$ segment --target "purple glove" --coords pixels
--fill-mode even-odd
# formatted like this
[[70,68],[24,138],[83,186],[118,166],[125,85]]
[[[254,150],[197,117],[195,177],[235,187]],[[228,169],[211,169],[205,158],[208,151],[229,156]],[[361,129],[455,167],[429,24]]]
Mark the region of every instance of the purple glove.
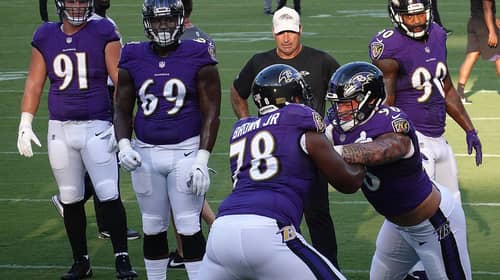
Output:
[[467,151],[469,156],[472,152],[473,147],[476,152],[475,158],[476,164],[478,167],[482,162],[482,150],[481,143],[476,131],[475,130],[471,130],[467,132],[466,137],[467,147]]

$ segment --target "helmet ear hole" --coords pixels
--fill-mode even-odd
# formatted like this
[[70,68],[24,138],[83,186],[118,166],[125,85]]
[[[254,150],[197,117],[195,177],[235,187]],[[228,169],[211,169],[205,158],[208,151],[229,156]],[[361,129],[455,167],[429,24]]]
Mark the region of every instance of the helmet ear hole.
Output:
[[356,101],[359,103],[363,101],[365,97],[365,96],[362,92],[360,95],[359,93],[356,97]]
[[356,115],[356,119],[359,121],[363,121],[365,119],[365,115],[362,111],[358,111]]

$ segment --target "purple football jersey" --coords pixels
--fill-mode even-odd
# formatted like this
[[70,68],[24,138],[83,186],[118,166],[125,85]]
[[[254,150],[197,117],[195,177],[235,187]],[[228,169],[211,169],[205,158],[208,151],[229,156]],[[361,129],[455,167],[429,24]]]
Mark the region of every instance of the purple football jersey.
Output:
[[397,80],[395,106],[400,108],[407,113],[418,131],[425,135],[432,137],[437,137],[442,135],[445,129],[446,111],[444,84],[445,77],[449,74],[446,59],[446,32],[434,22],[430,28],[428,38],[421,40],[412,39],[405,35],[397,29],[380,31],[371,41],[369,47],[369,53],[372,60],[393,59],[399,63],[399,71]]
[[66,35],[62,30],[62,23],[45,23],[38,28],[33,37],[32,45],[42,53],[45,62],[50,83],[50,87],[48,95],[48,107],[51,120],[106,120],[111,121],[111,101],[109,97],[107,86],[107,74],[105,59],[105,48],[108,43],[114,41],[119,41],[120,37],[112,23],[107,20],[88,21],[86,26],[73,35]]
[[[421,203],[430,193],[432,189],[432,184],[429,178],[423,170],[421,155],[416,134],[412,123],[404,112],[395,107],[382,106],[368,122],[358,126],[347,132],[342,132],[340,128],[332,130],[333,138],[335,145],[344,145],[352,143],[361,143],[370,142],[379,136],[387,133],[396,132],[406,134],[411,138],[415,151],[411,157],[382,165],[376,166],[367,166],[367,173],[362,186],[362,191],[367,199],[379,213],[387,217],[394,217],[413,209]],[[327,118],[324,123],[330,123]]]
[[237,214],[255,214],[273,218],[284,225],[293,224],[298,230],[303,212],[303,207],[305,196],[313,185],[313,181],[316,176],[316,168],[309,156],[305,154],[300,145],[300,138],[307,131],[324,131],[324,126],[321,116],[309,107],[297,104],[290,104],[278,110],[267,114],[261,117],[251,117],[240,120],[234,125],[230,138],[230,161],[233,183],[233,192],[220,204],[218,216]]
[[218,64],[211,44],[188,40],[181,43],[175,51],[170,53],[165,57],[160,57],[153,52],[151,42],[129,43],[123,47],[119,68],[127,70],[132,78],[135,86],[138,109],[135,116],[134,127],[136,137],[143,142],[156,145],[173,144],[179,143],[189,138],[200,134],[201,120],[197,89],[197,73],[202,66]]

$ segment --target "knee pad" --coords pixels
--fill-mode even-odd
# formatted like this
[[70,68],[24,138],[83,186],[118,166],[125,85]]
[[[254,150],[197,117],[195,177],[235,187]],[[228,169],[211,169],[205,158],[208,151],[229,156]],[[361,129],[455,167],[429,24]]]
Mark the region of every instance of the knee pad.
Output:
[[385,275],[389,270],[386,265],[377,255],[378,254],[374,254],[370,267],[370,279],[384,279]]
[[155,260],[164,258],[168,257],[169,249],[167,239],[167,232],[165,231],[154,235],[150,235],[144,234],[143,247],[144,256],[146,259]]
[[187,215],[177,215],[176,220],[175,218],[175,223],[178,234],[183,235],[190,236],[200,231],[201,230],[200,221],[200,214],[191,214]]
[[143,230],[144,234],[150,235],[154,235],[158,234],[162,232],[166,232],[168,228],[168,222],[164,221],[164,218],[158,215],[144,214],[142,216]]
[[102,181],[97,183],[94,188],[96,194],[101,202],[109,201],[117,199],[119,196],[119,194],[116,180],[104,180]]
[[205,253],[206,246],[206,242],[202,232],[199,231],[193,235],[188,236],[180,234],[181,240],[182,240],[183,254],[184,261],[190,262],[203,260],[202,259]]
[[59,197],[60,201],[64,204],[72,204],[77,203],[83,200],[84,199],[84,195],[80,188],[73,186],[59,186],[59,190],[60,194]]

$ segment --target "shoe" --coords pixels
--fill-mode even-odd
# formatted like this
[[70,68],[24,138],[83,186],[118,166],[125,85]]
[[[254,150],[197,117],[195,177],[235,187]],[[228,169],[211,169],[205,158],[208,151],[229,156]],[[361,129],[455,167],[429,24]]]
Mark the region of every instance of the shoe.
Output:
[[64,209],[62,204],[59,199],[57,195],[53,195],[51,198],[52,203],[61,217],[64,217]]
[[129,256],[124,254],[122,254],[117,256],[115,260],[116,276],[117,279],[125,279],[130,280],[134,279],[138,277],[137,273],[134,271],[131,265],[129,260]]
[[138,232],[134,230],[127,228],[127,239],[130,240],[136,240],[141,238],[141,234]]
[[98,238],[101,239],[106,240],[111,238],[110,232],[108,231],[100,231],[98,234]]
[[[140,233],[136,231],[131,229],[127,229],[127,239],[130,240],[134,240],[142,238]],[[98,233],[98,238],[101,239],[106,240],[111,238],[110,232],[108,231],[102,231]]]
[[183,258],[179,255],[177,250],[175,251],[170,253],[169,256],[169,260],[167,266],[169,268],[176,269],[180,269],[185,268],[185,266],[183,262]]
[[91,270],[89,259],[86,257],[82,257],[76,260],[75,260],[72,266],[69,271],[62,275],[61,279],[64,280],[82,279],[89,278],[92,276],[92,268]]
[[465,97],[461,98],[461,100],[462,104],[467,105],[472,104],[472,100],[471,102],[467,97]]
[[452,35],[453,33],[453,31],[449,29],[443,27],[444,30],[448,36]]
[[427,276],[426,275],[425,271],[414,271],[410,273],[409,273],[404,280],[428,280]]
[[275,14],[271,11],[267,10],[263,12],[265,13],[263,14],[267,15],[271,15]]

